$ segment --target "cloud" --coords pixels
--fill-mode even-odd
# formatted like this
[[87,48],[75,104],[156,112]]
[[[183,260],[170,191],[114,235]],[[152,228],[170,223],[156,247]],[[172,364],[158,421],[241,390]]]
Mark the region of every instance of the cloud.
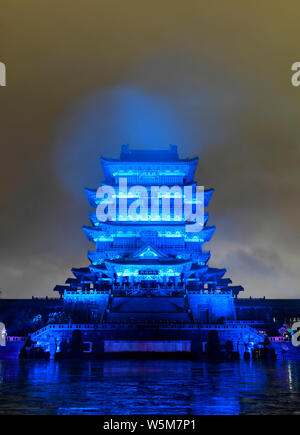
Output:
[[196,176],[198,183],[216,189],[209,208],[210,216],[209,224],[216,224],[217,230],[209,246],[212,252],[212,265],[227,268],[235,283],[244,285],[248,296],[299,296],[299,246],[300,196],[299,91],[290,85],[290,63],[299,53],[297,42],[298,22],[293,7],[287,6],[284,18],[281,10],[261,5],[257,8],[234,5],[207,4],[203,9],[195,1],[191,8],[179,3],[172,10],[163,4],[157,9],[137,2],[131,9],[120,1],[117,15],[113,4],[93,6],[93,11],[77,4],[70,15],[68,2],[64,5],[54,1],[51,5],[35,6],[35,13],[28,7],[7,3],[6,36],[1,42],[8,67],[8,87],[1,89],[1,142],[3,146],[1,157],[1,207],[0,225],[1,235],[0,258],[2,269],[0,286],[13,296],[52,295],[53,283],[62,283],[68,277],[70,268],[87,264],[86,253],[89,245],[81,231],[81,225],[87,224],[89,207],[83,192],[84,187],[97,187],[102,179],[99,156],[118,157],[121,144],[128,143],[133,147],[165,148],[171,143],[178,144],[181,157],[199,156],[199,166]]

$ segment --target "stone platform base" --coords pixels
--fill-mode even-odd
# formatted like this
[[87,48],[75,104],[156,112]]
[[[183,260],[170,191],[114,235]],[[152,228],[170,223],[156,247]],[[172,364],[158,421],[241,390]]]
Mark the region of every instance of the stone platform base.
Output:
[[260,343],[264,340],[262,334],[246,325],[237,323],[223,324],[175,324],[129,324],[125,325],[117,324],[75,324],[71,325],[63,324],[50,324],[30,335],[34,348],[40,348],[52,358],[58,356],[63,357],[76,356],[80,354],[84,357],[96,357],[105,358],[109,356],[138,355],[144,354],[149,355],[180,355],[201,356],[205,354],[217,357],[221,353],[244,353],[245,347]]
[[155,340],[151,341],[131,340],[126,341],[124,340],[104,340],[104,353],[111,353],[115,352],[119,353],[124,352],[128,353],[131,352],[138,353],[136,352],[159,353],[170,353],[177,352],[175,353],[184,352],[191,352],[191,340]]

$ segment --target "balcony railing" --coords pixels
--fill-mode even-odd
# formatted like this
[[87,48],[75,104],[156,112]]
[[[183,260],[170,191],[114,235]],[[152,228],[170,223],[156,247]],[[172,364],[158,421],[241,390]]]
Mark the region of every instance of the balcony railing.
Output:
[[251,328],[249,325],[243,323],[227,324],[190,323],[176,322],[177,321],[170,322],[160,320],[162,321],[145,321],[129,322],[108,322],[96,324],[50,324],[30,334],[31,337],[34,338],[44,334],[51,330],[56,331],[82,330],[89,331],[120,329],[129,329],[142,328],[161,329],[204,329],[226,331],[224,330],[248,329],[248,330],[263,336],[264,335]]

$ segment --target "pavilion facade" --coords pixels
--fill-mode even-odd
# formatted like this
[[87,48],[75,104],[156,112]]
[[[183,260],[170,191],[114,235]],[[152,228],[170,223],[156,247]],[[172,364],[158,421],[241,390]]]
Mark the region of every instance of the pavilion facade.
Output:
[[[239,286],[233,286],[231,279],[225,277],[226,269],[209,267],[210,251],[205,247],[215,232],[215,226],[209,225],[209,214],[207,210],[214,189],[204,189],[204,213],[203,228],[197,232],[189,232],[186,226],[194,224],[183,215],[175,214],[175,199],[170,194],[170,212],[166,221],[162,213],[163,197],[159,199],[155,215],[150,213],[135,215],[135,219],[124,218],[117,207],[116,214],[105,221],[99,221],[96,210],[101,201],[97,193],[97,189],[85,189],[87,198],[93,210],[90,214],[90,225],[82,228],[88,239],[94,243],[95,249],[88,252],[89,267],[71,269],[74,277],[67,279],[66,284],[56,286],[54,290],[59,292],[67,303],[84,303],[96,307],[102,322],[127,321],[150,321],[217,322],[236,319],[233,299],[243,288]],[[194,179],[198,158],[180,159],[176,147],[172,146],[166,150],[132,150],[127,146],[123,146],[119,160],[100,158],[105,179],[101,186],[110,186],[114,188],[118,201],[125,199],[120,190],[120,180],[126,179],[128,191],[132,186],[139,185],[146,187],[151,201],[151,186],[178,186],[184,189],[187,185],[196,190],[196,183]],[[127,195],[128,207],[137,199]]]

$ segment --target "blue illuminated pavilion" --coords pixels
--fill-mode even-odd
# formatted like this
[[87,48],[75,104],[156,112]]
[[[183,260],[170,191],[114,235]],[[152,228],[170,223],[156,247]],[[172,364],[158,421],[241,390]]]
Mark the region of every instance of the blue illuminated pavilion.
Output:
[[[117,210],[115,219],[100,222],[97,218],[96,209],[101,200],[97,196],[97,189],[85,189],[89,204],[95,209],[90,214],[91,225],[82,227],[88,239],[95,244],[95,249],[87,252],[90,263],[89,267],[71,269],[75,278],[67,279],[66,284],[56,286],[54,290],[59,292],[66,302],[91,304],[97,307],[103,321],[145,320],[175,320],[189,322],[211,322],[236,318],[233,300],[243,288],[239,286],[233,286],[230,279],[224,277],[226,269],[221,269],[209,267],[210,251],[203,247],[209,242],[215,230],[214,226],[208,226],[209,214],[205,211],[203,229],[199,232],[186,232],[187,222],[184,217],[178,218],[172,210],[168,221],[163,220],[160,215],[154,218],[149,214],[147,218],[135,221],[129,219],[121,220]],[[114,186],[118,197],[119,178],[126,178],[128,187],[135,185],[142,185],[150,191],[150,186],[191,186],[195,189],[194,175],[198,162],[198,158],[186,159],[179,158],[176,146],[171,145],[168,150],[134,150],[123,144],[120,159],[100,158],[105,179],[102,185]],[[205,189],[204,194],[204,205],[207,209],[214,189]],[[128,198],[129,203],[134,199]]]

